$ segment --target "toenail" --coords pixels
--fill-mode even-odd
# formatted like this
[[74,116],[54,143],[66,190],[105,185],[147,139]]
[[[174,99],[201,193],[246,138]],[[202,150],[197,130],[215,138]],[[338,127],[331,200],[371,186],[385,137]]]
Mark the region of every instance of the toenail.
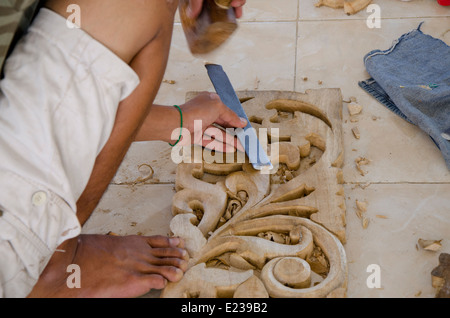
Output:
[[184,273],[181,269],[177,268],[176,269],[176,273],[177,279],[181,278],[184,274]]

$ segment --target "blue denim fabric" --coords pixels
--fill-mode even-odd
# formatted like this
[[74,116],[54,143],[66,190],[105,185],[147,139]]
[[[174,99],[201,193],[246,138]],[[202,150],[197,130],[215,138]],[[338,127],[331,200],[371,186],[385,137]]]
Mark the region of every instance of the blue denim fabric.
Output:
[[442,152],[448,169],[450,170],[450,141],[445,138],[445,132],[450,133],[450,47],[440,40],[422,33],[420,29],[422,22],[418,28],[402,36],[396,40],[390,49],[384,51],[376,50],[369,52],[364,59],[365,67],[372,78],[359,82],[359,86],[377,99],[382,104],[407,121],[416,125],[429,135]]

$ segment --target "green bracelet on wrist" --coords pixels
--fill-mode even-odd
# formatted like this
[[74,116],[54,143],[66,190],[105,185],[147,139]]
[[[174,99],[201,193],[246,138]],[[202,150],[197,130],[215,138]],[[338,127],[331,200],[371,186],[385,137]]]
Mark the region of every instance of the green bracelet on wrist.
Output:
[[182,136],[183,120],[183,116],[181,108],[177,105],[174,105],[178,110],[180,114],[180,134],[178,140],[173,144],[171,144],[169,143],[170,146],[173,147],[177,145],[180,141]]

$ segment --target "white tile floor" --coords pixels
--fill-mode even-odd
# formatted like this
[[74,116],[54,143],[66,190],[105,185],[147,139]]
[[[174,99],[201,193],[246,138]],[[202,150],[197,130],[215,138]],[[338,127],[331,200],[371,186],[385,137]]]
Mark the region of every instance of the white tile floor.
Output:
[[[416,249],[417,239],[443,239],[441,252],[450,253],[450,174],[439,151],[428,137],[416,127],[400,119],[359,88],[358,81],[368,78],[362,61],[365,54],[374,49],[387,49],[396,38],[416,27],[424,20],[422,31],[450,44],[450,7],[439,6],[434,0],[415,0],[408,2],[397,0],[373,0],[381,7],[381,29],[369,29],[365,23],[370,13],[363,11],[349,17],[341,10],[314,6],[315,0],[248,0],[238,32],[223,47],[207,57],[194,57],[190,54],[178,18],[175,27],[171,52],[165,78],[175,80],[176,84],[163,83],[155,102],[169,105],[182,103],[188,91],[213,90],[203,66],[205,60],[223,65],[237,90],[292,90],[302,92],[307,89],[324,87],[341,88],[344,99],[354,96],[364,108],[357,123],[351,123],[343,103],[343,121],[345,156],[344,174],[347,210],[347,239],[346,248],[349,266],[348,297],[434,297],[430,273],[437,264],[439,253]],[[84,228],[85,233],[105,233],[112,231],[121,234],[168,234],[175,165],[169,160],[170,146],[160,142],[134,144],[100,205]],[[136,167],[144,163],[151,165],[155,171],[155,184],[133,186],[125,185],[142,174]],[[366,284],[368,264],[378,264],[381,269],[381,289],[369,289]],[[355,199],[368,201],[369,226],[364,230],[355,214]],[[360,155],[369,158],[372,162],[363,168],[368,172],[362,177],[355,168],[354,160]],[[358,140],[353,137],[351,130],[356,124],[362,137]]]

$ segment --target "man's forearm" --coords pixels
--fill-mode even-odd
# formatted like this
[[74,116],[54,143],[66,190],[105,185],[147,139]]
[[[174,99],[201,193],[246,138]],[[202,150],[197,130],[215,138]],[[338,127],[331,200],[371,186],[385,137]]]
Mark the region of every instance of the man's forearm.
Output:
[[152,105],[149,109],[143,124],[139,130],[136,136],[135,141],[144,141],[159,140],[169,142],[173,142],[177,140],[170,139],[173,131],[173,130],[180,127],[180,113],[175,107],[171,107],[159,105]]

